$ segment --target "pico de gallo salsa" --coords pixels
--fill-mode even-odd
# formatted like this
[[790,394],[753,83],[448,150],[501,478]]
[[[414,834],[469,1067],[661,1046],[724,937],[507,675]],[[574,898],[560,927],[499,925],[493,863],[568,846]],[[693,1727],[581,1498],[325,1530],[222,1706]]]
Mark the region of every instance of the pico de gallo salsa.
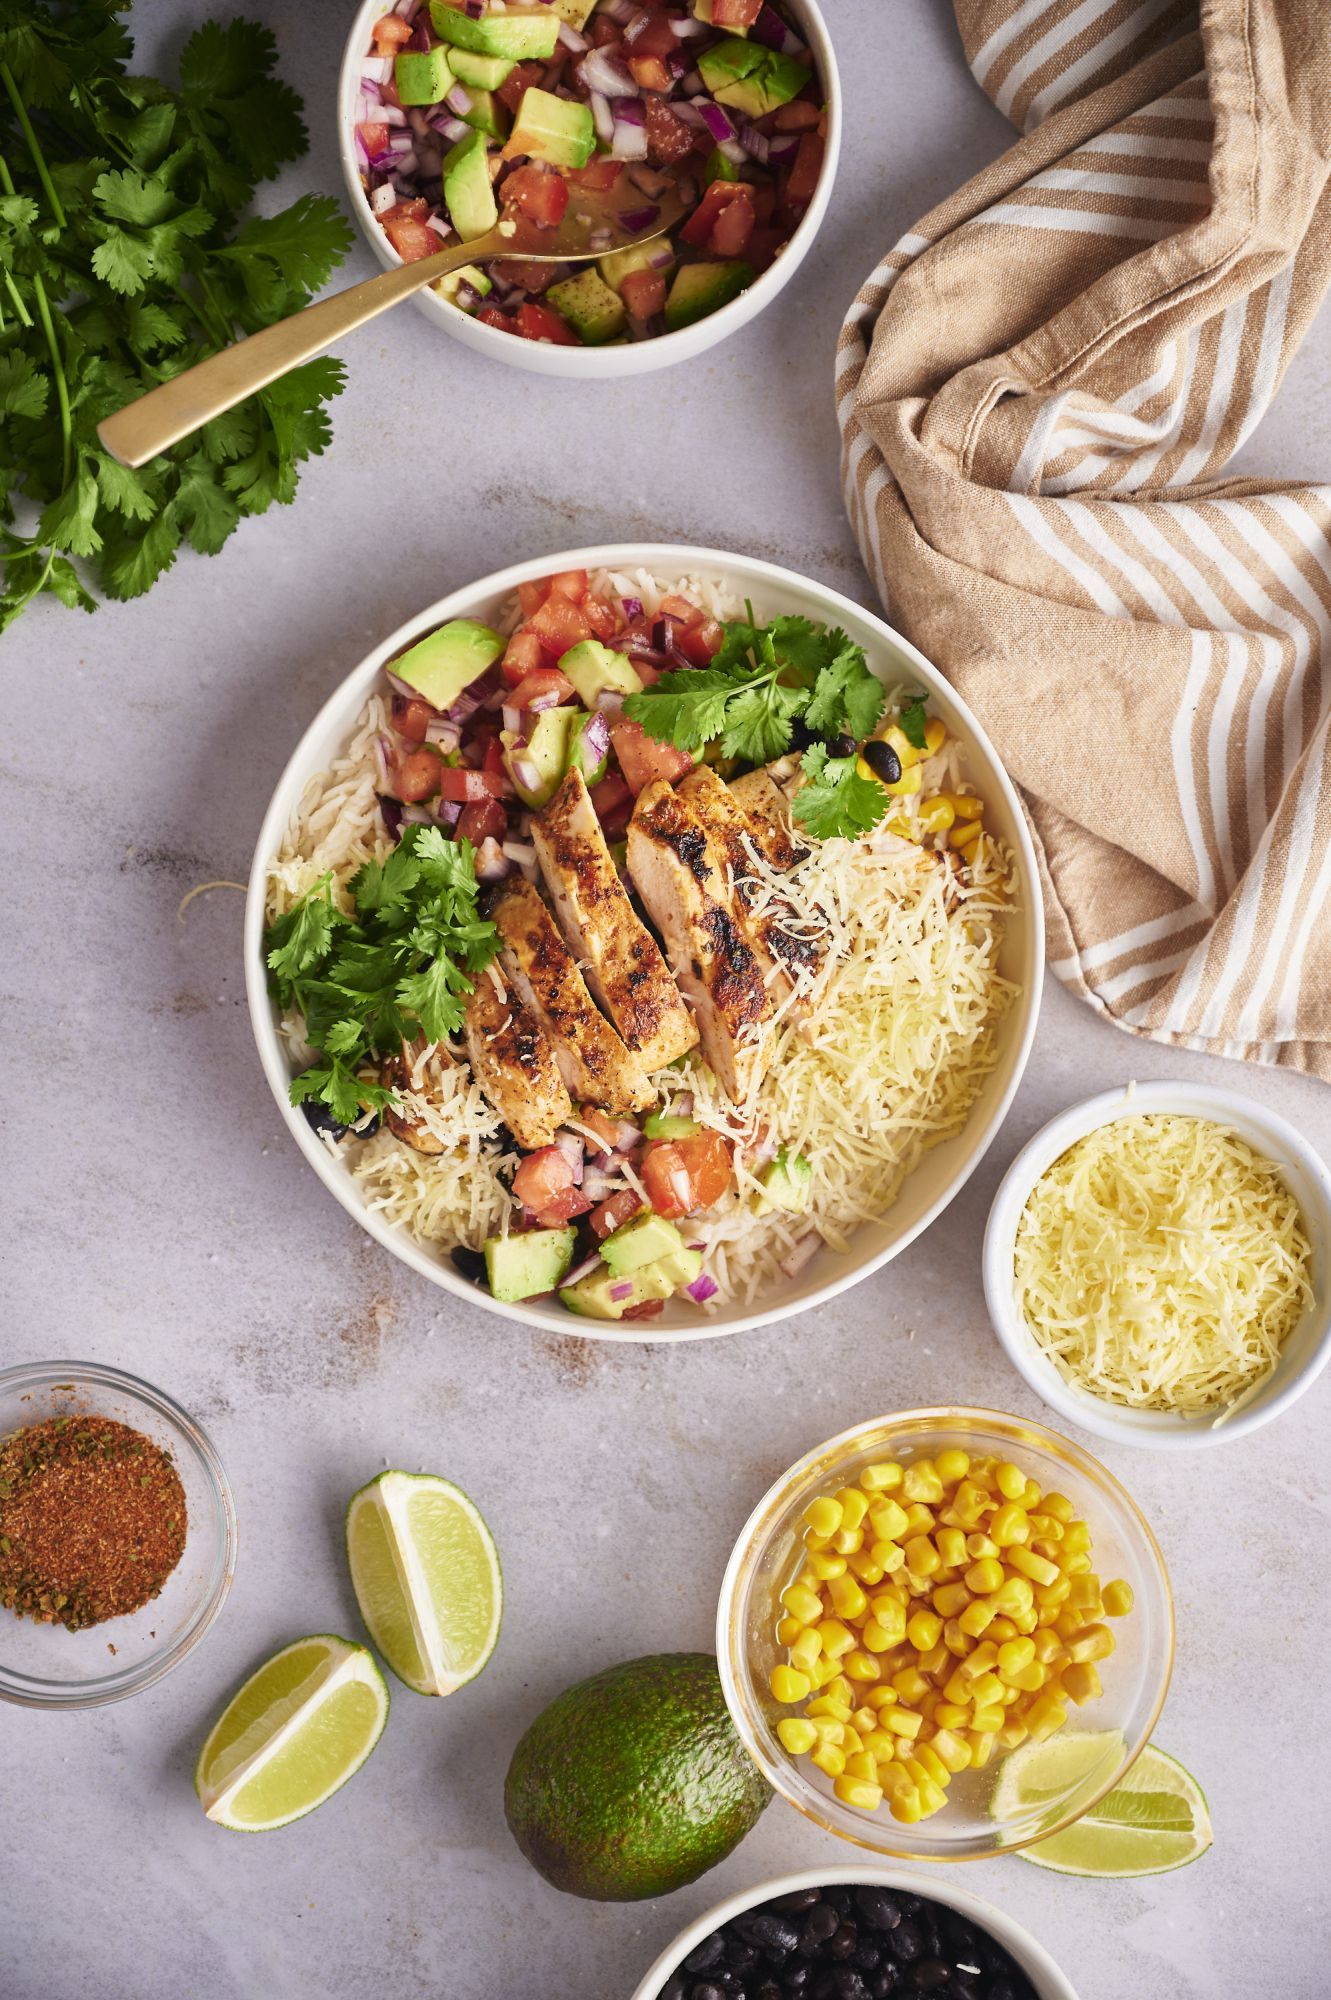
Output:
[[636,231],[651,228],[666,188],[678,190],[687,215],[673,235],[614,252],[577,264],[512,259],[466,266],[439,282],[440,295],[486,324],[521,338],[567,345],[600,345],[645,339],[687,327],[739,296],[774,261],[813,199],[825,157],[826,110],[810,50],[778,7],[765,0],[546,0],[495,10],[479,0],[401,0],[376,22],[362,66],[354,132],[362,182],[372,212],[398,255],[409,262],[486,233],[506,214],[552,230],[581,193],[609,197]]

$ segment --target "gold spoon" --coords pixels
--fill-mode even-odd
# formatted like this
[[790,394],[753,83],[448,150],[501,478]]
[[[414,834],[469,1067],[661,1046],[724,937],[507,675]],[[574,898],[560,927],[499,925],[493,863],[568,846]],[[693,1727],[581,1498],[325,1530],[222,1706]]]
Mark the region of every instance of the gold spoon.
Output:
[[[684,210],[676,190],[668,189],[651,205],[641,194],[630,207],[600,205],[582,189],[555,229],[538,227],[519,216],[505,216],[485,235],[447,246],[431,256],[391,270],[310,305],[290,317],[233,344],[141,396],[98,425],[98,437],[114,459],[136,469],[207,422],[397,303],[466,264],[511,258],[551,262],[582,261],[650,241],[672,229]],[[656,213],[649,226],[635,231],[624,226],[623,217],[650,205]]]

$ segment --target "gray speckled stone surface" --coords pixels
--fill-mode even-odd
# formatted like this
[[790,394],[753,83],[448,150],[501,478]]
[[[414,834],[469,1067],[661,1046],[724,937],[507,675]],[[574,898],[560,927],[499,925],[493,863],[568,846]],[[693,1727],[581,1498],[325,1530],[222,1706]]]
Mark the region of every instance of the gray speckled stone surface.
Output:
[[[251,1048],[239,959],[241,898],[218,891],[176,922],[178,898],[200,879],[244,875],[260,814],[289,748],[320,701],[390,623],[444,590],[529,553],[635,532],[752,549],[866,595],[837,490],[829,369],[840,312],[877,254],[1009,136],[964,70],[948,9],[922,0],[831,0],[847,95],[848,137],[836,203],[806,267],[772,311],[694,368],[608,389],[549,383],[476,360],[409,312],[355,340],[332,453],[305,474],[298,507],[247,525],[219,561],[187,560],[145,601],[86,620],[43,606],[4,645],[7,897],[5,1318],[0,1360],[83,1353],[157,1380],[209,1425],[237,1488],[243,1551],[230,1604],[204,1646],[170,1679],[129,1704],[72,1716],[0,1710],[0,1994],[7,2000],[316,2000],[623,2000],[673,1931],[721,1895],[778,1871],[850,1858],[779,1802],[716,1875],[657,1905],[587,1906],[552,1892],[520,1860],[501,1819],[501,1778],[512,1745],[538,1706],[571,1679],[636,1651],[709,1645],[717,1583],[734,1534],[765,1484],[811,1443],[867,1412],[955,1398],[1040,1414],[988,1331],[978,1249],[991,1191],[1021,1141],[1067,1101],[1133,1076],[1205,1076],[1250,1090],[1331,1151],[1331,1095],[1316,1083],[1136,1045],[1052,989],[1023,1092],[988,1160],[946,1216],[900,1260],[829,1308],[783,1327],[701,1347],[655,1350],[536,1338],[453,1304],[380,1253],[317,1185],[283,1135]],[[1211,1856],[1181,1875],[1113,1886],[1065,1881],[1012,1860],[971,1867],[964,1881],[1030,1925],[1090,2000],[1154,1993],[1175,2000],[1318,2000],[1327,1993],[1327,1410],[1328,1382],[1252,1440],[1200,1459],[1105,1451],[1157,1523],[1176,1582],[1182,1644],[1160,1737],[1205,1783],[1218,1830]],[[443,1469],[481,1500],[504,1551],[509,1609],[495,1662],[465,1697],[439,1705],[401,1693],[373,1764],[314,1818],[264,1841],[232,1837],[203,1823],[188,1780],[201,1732],[239,1676],[298,1631],[356,1627],[338,1542],[345,1495],[386,1462]],[[315,151],[290,185],[338,186],[328,113],[345,9],[269,1],[286,75],[304,83]],[[1325,316],[1245,464],[1326,476]],[[205,0],[144,0],[135,12],[144,57],[169,58]]]

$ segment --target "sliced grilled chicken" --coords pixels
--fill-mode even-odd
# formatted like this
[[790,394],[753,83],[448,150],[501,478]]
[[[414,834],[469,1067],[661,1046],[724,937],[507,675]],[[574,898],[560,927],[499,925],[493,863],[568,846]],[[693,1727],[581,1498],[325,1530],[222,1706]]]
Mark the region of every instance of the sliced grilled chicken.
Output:
[[[809,983],[799,975],[816,973],[822,957],[822,946],[789,902],[763,895],[749,846],[783,874],[808,852],[794,841],[784,818],[768,824],[748,812],[737,793],[747,778],[727,787],[710,767],[701,764],[679,783],[676,795],[706,833],[712,855],[733,892],[735,916],[771,984],[775,978],[777,995],[799,994],[795,1010],[805,1012],[803,993]],[[783,810],[786,800],[765,772],[753,772],[750,778],[760,778]],[[761,810],[767,803],[762,791],[754,788]]]
[[563,935],[590,988],[629,1049],[648,1072],[665,1066],[698,1042],[698,1030],[651,935],[636,914],[616,870],[581,772],[571,769],[546,809],[532,822],[531,835]]
[[479,1086],[523,1150],[534,1150],[552,1143],[555,1133],[572,1113],[572,1105],[548,1038],[515,994],[498,980],[493,968],[479,975],[465,1008],[464,1032],[473,1071]]
[[758,768],[732,781],[727,788],[732,798],[750,821],[756,846],[772,867],[785,873],[807,857],[809,850],[793,833],[788,799],[766,768]]
[[507,885],[491,911],[501,936],[503,966],[517,994],[548,1035],[563,1080],[574,1098],[616,1112],[632,1112],[649,1106],[655,1097],[642,1066],[598,1009],[550,911],[534,885],[519,878]]
[[731,1098],[743,1100],[762,1062],[754,1033],[775,1011],[762,966],[737,919],[732,896],[703,824],[667,782],[657,779],[640,793],[629,825],[628,865],[633,884],[662,936],[676,980],[694,1009],[707,1060]]
[[[383,1086],[398,1093],[412,1092],[419,1097],[429,1097],[433,1083],[437,1081],[441,1058],[437,1051],[427,1055],[425,1043],[419,1041],[403,1045],[398,1053],[384,1058],[380,1071],[380,1081]],[[437,1156],[445,1150],[443,1141],[421,1120],[410,1116],[406,1111],[390,1106],[384,1111],[384,1121],[393,1134],[415,1150],[426,1155]]]

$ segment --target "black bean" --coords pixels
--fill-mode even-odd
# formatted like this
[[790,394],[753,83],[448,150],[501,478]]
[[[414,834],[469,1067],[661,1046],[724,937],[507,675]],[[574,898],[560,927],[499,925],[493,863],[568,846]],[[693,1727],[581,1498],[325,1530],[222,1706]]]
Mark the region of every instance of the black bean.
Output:
[[862,1916],[871,1928],[882,1931],[893,1929],[901,1922],[902,1910],[900,1901],[888,1891],[876,1885],[863,1885],[856,1892],[856,1902]]
[[782,2000],[782,1989],[773,1979],[766,1979],[755,1989],[754,2000]]
[[885,784],[897,784],[902,776],[902,767],[900,757],[890,744],[877,740],[865,742],[861,753],[872,771]]
[[858,1932],[854,1924],[848,1922],[842,1924],[828,1943],[828,1954],[835,1960],[841,1961],[848,1960],[854,1953],[858,1944]]
[[696,1972],[707,1972],[720,1963],[724,1957],[726,1941],[723,1932],[714,1932],[702,1940],[684,1960],[684,1970]]
[[670,1976],[662,1988],[659,2000],[687,2000],[688,1985],[682,1973],[677,1971]]
[[732,1941],[728,1947],[727,1960],[729,1970],[741,1976],[754,1970],[759,1964],[759,1953],[752,1943],[741,1941]]
[[860,1971],[876,1971],[882,1957],[882,1952],[878,1944],[862,1938],[853,1955],[853,1962]]
[[854,1892],[850,1888],[841,1886],[836,1886],[824,1890],[823,1895],[824,1900],[831,1903],[833,1907],[842,1912],[846,1911],[850,1907]]
[[807,1910],[820,1900],[820,1891],[815,1888],[805,1888],[772,1900],[766,1907],[774,1911],[799,1913]]
[[911,1981],[913,1988],[920,1992],[935,1992],[948,1982],[950,1968],[942,1959],[935,1957],[920,1959],[912,1968]]
[[470,1282],[481,1284],[488,1284],[486,1260],[482,1254],[467,1247],[458,1245],[450,1253],[450,1260],[459,1274]]
[[908,1963],[919,1958],[924,1952],[924,1938],[920,1924],[914,1919],[904,1918],[891,1934],[889,1940],[890,1948],[898,1960]]
[[897,1984],[895,1968],[889,1963],[880,1968],[872,1977],[868,1983],[871,2000],[888,2000],[895,1990]]
[[782,1986],[785,1994],[795,1996],[803,1994],[807,1988],[810,1976],[810,1969],[807,1963],[798,1960],[784,1969],[782,1975]]
[[837,1968],[835,1975],[835,1985],[834,1990],[838,2000],[868,2000],[868,1990],[860,1973],[852,1967],[844,1965]]
[[840,759],[849,757],[854,755],[857,747],[855,738],[847,734],[842,733],[828,741],[828,749],[830,756]]
[[696,1982],[692,1988],[692,2000],[726,2000],[725,1989],[720,1985],[709,1980]]
[[800,1939],[800,1928],[787,1916],[768,1908],[745,1913],[733,1920],[731,1927],[748,1944],[769,1952],[777,1952],[783,1955],[793,1952]]
[[819,1902],[808,1912],[799,1941],[799,1949],[807,1954],[833,1936],[840,1927],[840,1913],[828,1902]]

